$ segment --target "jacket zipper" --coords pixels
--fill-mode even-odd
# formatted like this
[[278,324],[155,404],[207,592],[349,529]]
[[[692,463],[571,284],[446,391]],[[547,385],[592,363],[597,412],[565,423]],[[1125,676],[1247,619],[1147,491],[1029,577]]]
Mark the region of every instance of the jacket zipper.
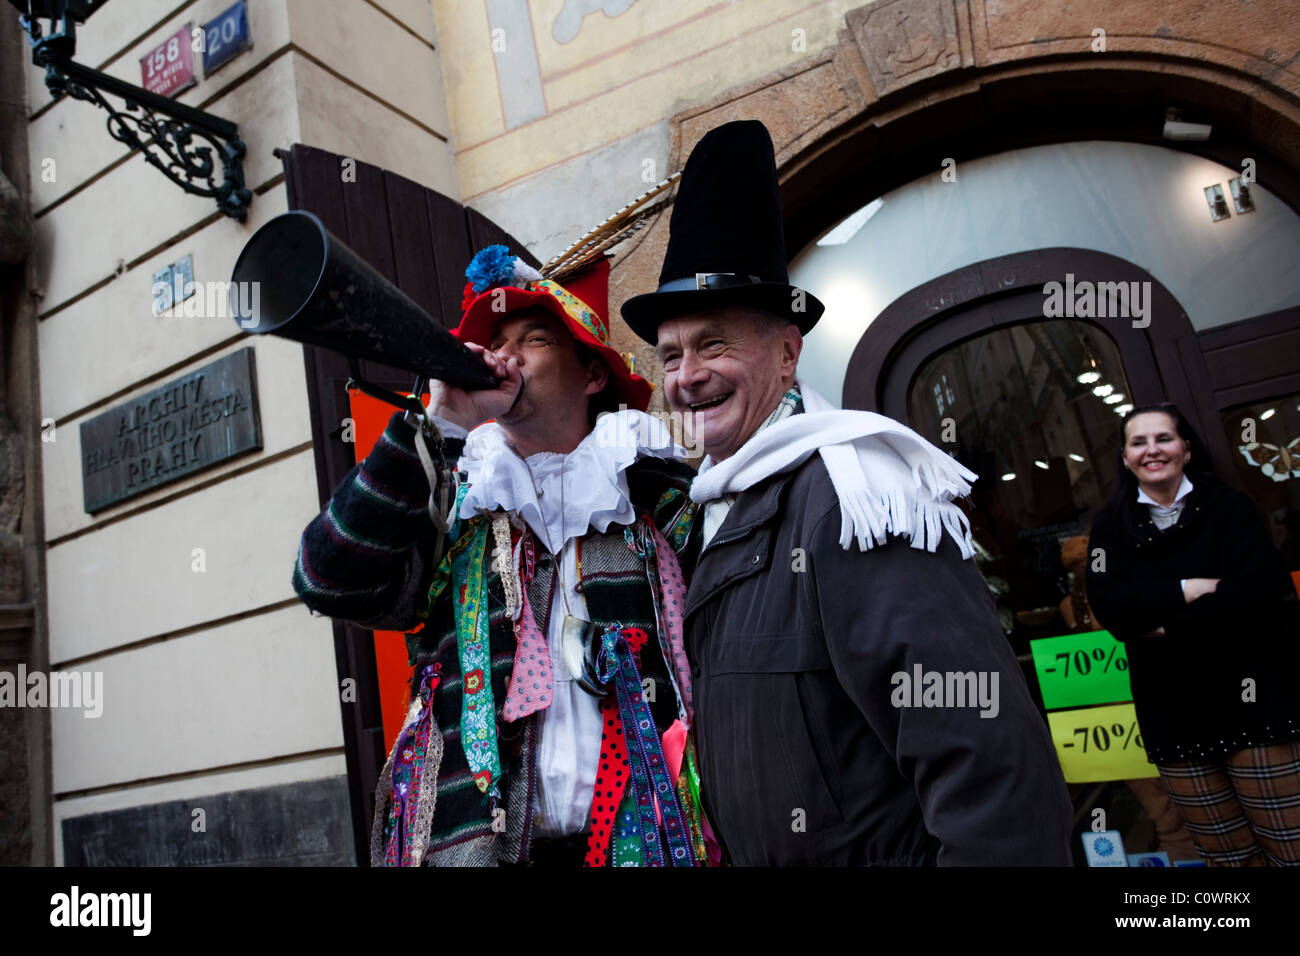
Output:
[[705,546],[703,550],[719,545],[742,539],[754,529],[748,528],[740,533],[733,532],[724,537],[715,537]]

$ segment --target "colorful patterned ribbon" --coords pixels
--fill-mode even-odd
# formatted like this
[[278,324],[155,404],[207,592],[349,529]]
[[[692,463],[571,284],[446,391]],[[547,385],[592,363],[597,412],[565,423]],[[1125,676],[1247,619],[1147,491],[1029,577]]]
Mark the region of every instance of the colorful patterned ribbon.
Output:
[[[591,826],[584,866],[603,867],[607,864],[610,843],[616,820],[623,812],[622,804],[630,773],[630,767],[622,721],[620,717],[617,699],[612,694],[602,701],[602,746],[594,789],[590,820]],[[632,631],[626,631],[630,642]]]
[[691,839],[696,857],[705,865],[714,865],[717,861],[710,854],[704,831],[705,823],[701,807],[700,782],[693,735],[687,735],[682,765],[677,782],[678,797],[681,801],[689,822]]
[[550,654],[546,638],[539,628],[528,597],[528,586],[533,573],[532,534],[525,531],[525,539],[520,551],[520,574],[521,608],[520,617],[515,626],[517,649],[503,712],[505,720],[513,722],[546,708],[551,704],[554,683]]
[[[616,697],[603,702],[603,741],[593,800],[588,850],[584,866],[605,866],[612,853],[614,866],[643,865],[642,830],[638,814],[635,786],[627,786],[631,777],[623,722]],[[686,585],[675,551],[648,516],[643,518],[639,530],[632,525],[624,529],[627,546],[645,562],[654,605],[660,648],[678,699],[680,720],[688,729],[693,716],[691,676],[684,648],[683,625]],[[678,798],[687,818],[691,840],[698,860],[705,860],[698,789],[689,785],[688,769],[694,771],[694,746],[687,736],[687,759],[676,784]],[[623,634],[635,655],[649,637],[639,629],[624,629]]]
[[616,830],[614,836],[612,852],[612,865],[616,867],[642,867],[647,865],[643,852],[642,833],[637,812],[636,798],[633,787],[629,787],[619,807]]
[[687,590],[682,571],[674,550],[651,519],[646,518],[643,523],[646,534],[644,552],[651,591],[655,601],[656,622],[660,647],[680,705],[679,714],[688,730],[693,724],[693,695],[690,671],[684,645],[684,613]]
[[[376,817],[376,832],[372,834],[371,857],[372,865],[395,866],[419,866],[428,844],[436,799],[437,781],[443,750],[443,739],[432,712],[434,693],[440,681],[440,665],[435,663],[423,667],[420,687],[380,777],[377,800],[389,802],[386,815],[381,802]],[[381,818],[385,823],[382,833],[377,830]]]
[[646,864],[653,866],[666,866],[663,844],[666,840],[671,866],[695,866],[696,859],[692,851],[690,830],[668,770],[652,715],[643,694],[641,679],[629,641],[620,625],[610,625],[603,635],[597,676],[604,682],[612,682],[615,689],[631,766],[631,783],[634,793],[643,854]]
[[[593,796],[590,833],[584,867],[604,867],[608,861],[610,843],[615,833],[616,822],[621,827],[625,814],[634,813],[634,805],[628,805],[624,796],[630,776],[630,767],[623,724],[616,695],[609,695],[602,700],[602,744]],[[622,632],[633,653],[638,654],[649,636],[644,630],[629,628]],[[614,865],[620,865],[617,852]],[[640,831],[636,834],[638,848]]]
[[488,543],[489,523],[481,520],[475,527],[470,545],[453,557],[452,580],[459,583],[454,602],[459,658],[463,682],[461,725],[461,742],[473,780],[481,793],[490,793],[494,799],[500,799],[499,780],[501,776],[491,675],[487,581],[484,566]]

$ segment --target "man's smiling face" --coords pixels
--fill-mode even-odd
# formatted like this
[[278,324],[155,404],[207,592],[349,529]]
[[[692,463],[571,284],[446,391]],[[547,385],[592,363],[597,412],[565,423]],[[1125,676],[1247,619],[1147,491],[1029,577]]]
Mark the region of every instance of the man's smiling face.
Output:
[[664,367],[666,400],[672,409],[682,415],[685,426],[697,444],[716,462],[731,456],[759,427],[773,411],[794,377],[802,340],[796,327],[741,306],[707,310],[663,322],[658,329],[657,353]]

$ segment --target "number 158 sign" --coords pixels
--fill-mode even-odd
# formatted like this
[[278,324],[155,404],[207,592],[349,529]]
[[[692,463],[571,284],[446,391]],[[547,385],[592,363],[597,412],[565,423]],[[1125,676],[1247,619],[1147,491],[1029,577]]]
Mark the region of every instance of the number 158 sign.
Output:
[[162,96],[172,96],[196,83],[191,42],[192,24],[187,24],[140,59],[144,88]]

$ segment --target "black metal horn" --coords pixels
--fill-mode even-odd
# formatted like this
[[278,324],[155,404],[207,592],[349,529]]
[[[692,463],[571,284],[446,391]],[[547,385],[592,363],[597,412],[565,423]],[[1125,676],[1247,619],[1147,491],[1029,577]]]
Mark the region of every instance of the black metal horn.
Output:
[[243,330],[253,334],[270,334],[339,352],[353,359],[368,359],[468,389],[494,388],[499,382],[483,361],[445,330],[427,313],[329,231],[316,216],[304,211],[290,211],[268,221],[249,238],[235,264],[229,290],[231,312]]

